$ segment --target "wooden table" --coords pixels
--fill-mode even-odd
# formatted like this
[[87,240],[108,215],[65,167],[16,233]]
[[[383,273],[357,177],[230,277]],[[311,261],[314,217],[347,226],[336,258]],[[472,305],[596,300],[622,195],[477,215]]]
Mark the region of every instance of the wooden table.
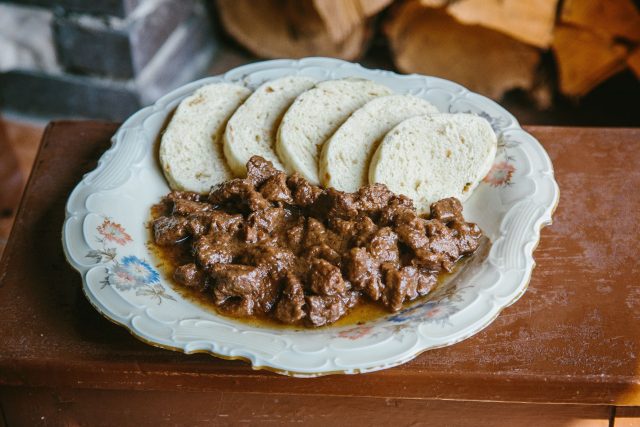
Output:
[[305,422],[310,425],[325,425],[342,421],[354,425],[428,423],[454,425],[639,425],[640,407],[640,267],[640,129],[624,129],[528,127],[543,144],[553,160],[562,195],[552,226],[545,228],[535,256],[537,264],[527,293],[484,331],[454,346],[427,352],[403,366],[371,374],[298,380],[251,369],[243,362],[224,361],[205,355],[189,356],[152,347],[136,340],[125,330],[102,318],[82,296],[80,276],[65,263],[60,240],[66,198],[83,174],[93,169],[117,127],[114,123],[86,122],[53,122],[47,129],[0,268],[0,400],[3,414],[0,425],[129,425],[241,423],[250,421],[277,424]]

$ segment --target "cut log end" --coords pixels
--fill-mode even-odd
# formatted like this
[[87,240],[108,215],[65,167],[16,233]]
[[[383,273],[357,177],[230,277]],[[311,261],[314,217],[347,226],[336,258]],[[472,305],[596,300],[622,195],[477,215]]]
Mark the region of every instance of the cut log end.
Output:
[[583,29],[561,25],[556,28],[554,36],[553,49],[558,67],[559,81],[559,88],[562,93],[568,96],[575,97],[583,96],[600,83],[625,68],[625,61],[627,54],[627,50],[625,46],[618,44],[607,38]]
[[397,8],[384,28],[390,40],[396,66],[403,72],[414,72],[446,78],[457,82],[473,90],[497,99],[510,89],[519,88],[530,90],[534,88],[536,71],[540,58],[540,51],[534,47],[527,45],[499,32],[476,25],[465,25],[458,22],[443,9],[426,8],[418,0],[404,2]]
[[266,58],[318,56],[328,56],[351,60],[360,57],[371,34],[368,18],[389,4],[390,0],[219,0],[217,4],[223,26],[231,36],[257,56]]

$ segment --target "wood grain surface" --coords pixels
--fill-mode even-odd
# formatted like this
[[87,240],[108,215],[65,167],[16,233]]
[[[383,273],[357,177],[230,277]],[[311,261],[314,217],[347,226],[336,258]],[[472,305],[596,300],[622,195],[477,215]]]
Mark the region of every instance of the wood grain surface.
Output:
[[7,120],[0,116],[0,237],[0,258],[8,239],[26,180],[29,175],[42,135],[44,127],[34,123],[28,123],[11,120]]
[[93,169],[118,125],[98,122],[54,122],[47,129],[0,267],[0,383],[4,400],[24,389],[85,389],[93,393],[119,390],[164,392],[243,393],[262,395],[266,402],[278,395],[327,398],[345,396],[361,399],[440,400],[617,405],[640,405],[640,327],[640,268],[636,256],[640,248],[640,169],[640,129],[624,129],[528,127],[529,131],[539,139],[552,157],[562,196],[552,226],[543,230],[540,245],[534,254],[537,264],[527,293],[482,332],[456,345],[427,352],[401,367],[364,375],[332,376],[314,379],[294,379],[262,371],[253,371],[246,363],[221,360],[205,355],[185,355],[152,347],[136,340],[127,331],[102,318],[84,298],[79,275],[65,263],[60,241],[66,199],[83,174]]
[[217,391],[200,393],[167,391],[125,391],[103,390],[9,388],[0,391],[0,396],[9,408],[6,415],[7,425],[117,426],[174,425],[198,426],[239,425],[280,425],[327,426],[425,426],[540,427],[568,426],[573,427],[608,427],[610,415],[610,407],[598,405],[538,405],[515,403],[456,402],[448,401],[383,398],[325,396],[312,400],[307,396],[284,394],[261,394]]

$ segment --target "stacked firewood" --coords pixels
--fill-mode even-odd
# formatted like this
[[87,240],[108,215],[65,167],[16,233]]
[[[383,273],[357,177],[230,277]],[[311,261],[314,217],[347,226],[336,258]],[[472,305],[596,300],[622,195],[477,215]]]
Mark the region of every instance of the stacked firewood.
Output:
[[632,0],[395,0],[217,0],[222,23],[230,35],[258,56],[270,58],[282,57],[331,56],[352,60],[362,56],[373,31],[373,18],[386,8],[380,27],[388,40],[394,63],[400,71],[440,76],[456,81],[476,91],[497,99],[511,89],[522,89],[533,95],[540,105],[549,105],[550,80],[540,60],[546,52],[552,51],[557,69],[557,85],[560,92],[570,97],[581,97],[618,72],[630,68],[640,79],[640,12]]

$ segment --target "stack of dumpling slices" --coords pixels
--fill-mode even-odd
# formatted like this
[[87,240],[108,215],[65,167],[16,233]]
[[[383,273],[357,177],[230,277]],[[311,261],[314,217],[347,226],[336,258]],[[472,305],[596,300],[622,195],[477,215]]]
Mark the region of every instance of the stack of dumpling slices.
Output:
[[482,118],[471,114],[443,114],[427,101],[414,96],[394,94],[388,87],[361,78],[348,78],[318,82],[306,76],[288,76],[264,83],[252,92],[244,86],[228,83],[216,83],[203,86],[180,103],[161,137],[160,163],[171,188],[205,193],[217,184],[246,174],[246,164],[252,155],[259,155],[272,162],[275,167],[290,173],[297,172],[312,183],[352,192],[369,183],[385,183],[392,191],[411,197],[419,211],[428,212],[431,203],[446,197],[456,197],[464,201],[488,172],[496,154],[497,138],[488,122]]

